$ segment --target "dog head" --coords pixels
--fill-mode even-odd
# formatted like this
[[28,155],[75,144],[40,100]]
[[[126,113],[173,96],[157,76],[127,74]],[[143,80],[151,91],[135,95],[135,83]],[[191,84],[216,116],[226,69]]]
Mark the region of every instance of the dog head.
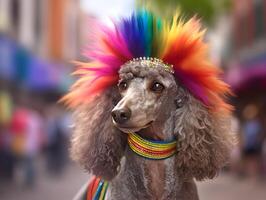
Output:
[[[79,162],[86,170],[106,179],[111,179],[116,175],[127,144],[126,133],[135,132],[143,136],[164,140],[171,138],[177,141],[177,153],[175,157],[177,170],[184,175],[201,179],[214,177],[228,158],[231,140],[229,128],[230,107],[224,100],[224,96],[231,92],[228,85],[219,79],[220,70],[208,59],[207,45],[203,41],[203,31],[198,20],[194,18],[185,22],[176,15],[170,20],[163,20],[146,11],[134,13],[129,19],[123,19],[112,28],[105,28],[100,37],[99,44],[94,51],[88,52],[93,61],[89,63],[79,63],[80,67],[75,73],[82,76],[74,85],[71,91],[64,99],[75,111],[75,127],[72,142],[72,157]],[[142,56],[148,56],[163,60],[155,67],[150,66],[150,62],[135,61],[133,60]],[[171,63],[173,73],[165,68],[166,63]]]
[[157,66],[156,68],[149,66],[150,62],[147,63],[140,61],[125,64],[121,69],[119,73],[120,77],[117,87],[118,87],[118,91],[121,96],[120,100],[115,106],[112,111],[112,117],[114,125],[124,132],[137,132],[153,125],[163,125],[168,118],[173,110],[175,110],[175,102],[178,92],[178,85],[173,75],[164,69],[163,64]]

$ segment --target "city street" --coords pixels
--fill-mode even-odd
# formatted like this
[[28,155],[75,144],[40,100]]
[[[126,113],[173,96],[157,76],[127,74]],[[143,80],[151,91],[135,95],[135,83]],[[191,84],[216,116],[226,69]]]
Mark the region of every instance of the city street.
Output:
[[3,200],[71,200],[73,197],[86,181],[88,180],[89,176],[83,173],[81,169],[80,169],[74,164],[70,164],[61,174],[52,176],[46,173],[43,163],[41,161],[38,165],[38,175],[37,179],[36,184],[33,188],[26,188],[21,186],[22,184],[17,183],[16,185],[12,184],[8,184],[2,185],[0,183],[0,199]]
[[234,177],[227,175],[221,175],[220,177],[210,181],[206,181],[198,184],[199,193],[200,197],[201,200],[265,200],[266,198],[266,185],[264,181],[264,183],[260,183],[255,181],[250,181],[241,179],[237,179]]
[[[37,184],[32,189],[19,187],[20,184],[14,185],[10,184],[0,185],[0,194],[1,200],[67,200],[72,198],[78,190],[88,179],[88,175],[84,174],[76,165],[70,164],[66,169],[63,174],[54,177],[47,175],[43,167],[39,166],[39,172]],[[227,175],[221,175],[220,177],[212,181],[207,181],[202,183],[198,183],[199,192],[201,200],[265,200],[266,194],[266,184],[261,184],[254,182],[250,182],[242,180],[238,180]],[[42,165],[40,162],[39,165]]]
[[[130,148],[137,154],[148,159],[165,159],[175,155],[179,158],[170,163],[186,168],[202,177],[202,169],[210,176],[215,169],[227,165],[228,169],[213,180],[197,182],[197,186],[200,200],[266,200],[266,0],[95,0],[0,0],[0,200],[72,200],[81,188],[87,186],[91,176],[69,159],[70,147],[74,158],[84,167],[94,171],[107,166],[112,170],[117,168],[117,160],[126,144],[119,132],[127,132]],[[144,162],[134,163],[126,173],[131,178],[140,167],[153,174],[141,183],[153,189],[149,194],[152,200],[167,190],[170,183],[165,184],[165,188],[153,177],[163,180],[175,175],[168,166],[164,171],[161,164],[154,167]],[[141,185],[139,180],[128,179],[121,184],[127,187],[126,200],[132,200],[135,191],[131,187],[136,184]],[[180,190],[174,185],[176,191],[182,191],[176,196],[187,196],[187,190]],[[140,188],[135,198],[145,198]],[[132,155],[124,153],[126,159],[132,162]],[[124,189],[117,184],[120,192]],[[234,144],[230,153],[230,143]]]

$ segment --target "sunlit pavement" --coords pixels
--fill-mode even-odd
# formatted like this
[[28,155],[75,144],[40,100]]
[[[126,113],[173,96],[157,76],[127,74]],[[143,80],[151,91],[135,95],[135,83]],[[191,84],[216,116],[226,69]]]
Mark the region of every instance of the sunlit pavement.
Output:
[[45,172],[43,167],[39,167],[42,168],[38,170],[39,174],[37,178],[36,185],[31,188],[27,188],[20,186],[23,184],[15,184],[17,185],[12,184],[0,185],[0,200],[71,200],[78,191],[82,186],[88,179],[88,175],[82,172],[82,170],[73,164],[69,164],[61,175],[49,175]]
[[[74,164],[70,164],[66,169],[62,175],[54,176],[47,175],[45,171],[43,166],[39,166],[39,174],[37,183],[32,189],[20,187],[18,186],[22,184],[10,184],[0,185],[0,199],[3,200],[71,200],[72,198],[77,192],[82,185],[84,183],[88,180],[88,176],[82,172],[83,171]],[[266,184],[259,183],[255,181],[240,180],[228,175],[222,175],[214,180],[198,183],[199,194],[201,200],[266,200]]]
[[224,174],[213,180],[202,182],[197,184],[198,186],[199,193],[200,197],[201,200],[266,200],[266,183],[261,181],[255,180],[252,181],[247,179],[240,179],[228,174]]

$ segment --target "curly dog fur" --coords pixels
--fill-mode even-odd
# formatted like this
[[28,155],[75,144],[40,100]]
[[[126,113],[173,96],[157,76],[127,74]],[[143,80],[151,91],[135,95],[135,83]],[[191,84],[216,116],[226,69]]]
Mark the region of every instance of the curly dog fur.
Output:
[[[230,133],[230,115],[210,112],[207,107],[176,81],[173,76],[162,68],[151,68],[147,66],[143,66],[139,63],[132,63],[122,66],[119,73],[121,81],[125,80],[130,82],[129,88],[130,92],[121,93],[116,86],[110,88],[95,97],[90,104],[78,107],[74,113],[75,125],[72,141],[71,154],[74,160],[80,163],[86,171],[109,181],[109,187],[106,199],[118,200],[126,199],[130,200],[141,199],[162,199],[197,200],[198,196],[194,179],[201,180],[214,178],[226,162],[229,156],[231,143]],[[127,137],[125,129],[117,127],[112,120],[111,111],[118,106],[129,106],[132,111],[132,119],[137,127],[141,121],[152,119],[152,126],[136,132],[143,136],[165,140],[176,137],[177,143],[177,155],[161,161],[147,160],[133,153],[127,145]],[[162,94],[158,95],[151,94],[143,85],[152,80],[158,80],[164,83],[165,88]],[[148,128],[159,135],[146,135]],[[155,102],[151,106],[148,102]]]

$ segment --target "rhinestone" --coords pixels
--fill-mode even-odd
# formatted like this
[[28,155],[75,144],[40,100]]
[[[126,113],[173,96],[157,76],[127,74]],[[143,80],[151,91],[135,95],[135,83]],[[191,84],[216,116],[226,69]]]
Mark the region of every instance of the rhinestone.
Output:
[[155,68],[159,66],[162,66],[164,70],[170,73],[174,73],[173,66],[174,65],[166,63],[162,60],[157,58],[149,57],[137,57],[139,58],[134,58],[128,62],[126,63],[132,63],[136,61],[139,61],[141,65],[147,65],[153,68]]

